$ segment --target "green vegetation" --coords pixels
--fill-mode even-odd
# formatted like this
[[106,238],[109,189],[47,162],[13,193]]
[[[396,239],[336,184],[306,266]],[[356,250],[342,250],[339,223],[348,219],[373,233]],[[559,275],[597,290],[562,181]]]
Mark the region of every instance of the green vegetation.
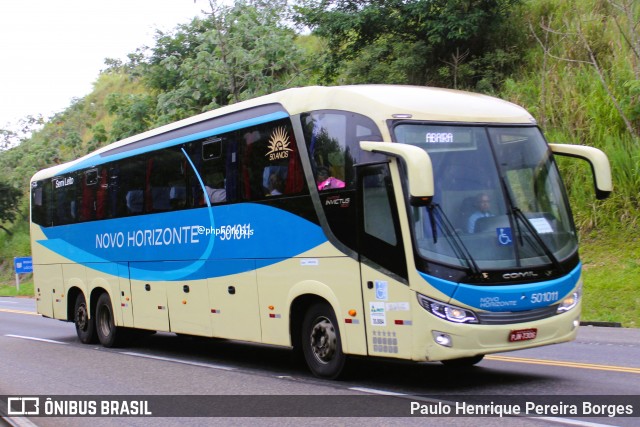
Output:
[[21,278],[20,280],[19,289],[15,284],[11,285],[0,285],[0,296],[13,296],[11,297],[20,296],[28,296],[30,297],[34,295],[33,281],[31,278],[25,279]]
[[584,291],[583,320],[621,323],[625,327],[640,327],[640,293],[638,289],[638,278],[640,274],[640,233],[616,233],[605,238],[599,237],[588,237],[582,240],[581,254],[584,267]]
[[[613,166],[614,192],[608,200],[595,201],[589,168],[581,162],[559,159],[581,237],[585,282],[583,320],[621,322],[624,326],[640,327],[640,301],[634,280],[640,267],[640,193],[640,3],[632,0],[414,0],[324,2],[320,0],[300,0],[291,7],[283,0],[242,0],[229,7],[212,2],[211,12],[167,33],[158,32],[155,45],[132,52],[126,62],[106,58],[106,68],[98,77],[91,93],[49,119],[26,117],[20,130],[0,130],[0,294],[15,286],[12,257],[30,254],[27,223],[29,178],[39,169],[75,158],[113,141],[217,107],[289,87],[316,84],[395,83],[449,87],[486,93],[507,99],[528,109],[537,119],[550,141],[583,144],[600,148],[607,153]],[[296,31],[293,22],[311,31]]]

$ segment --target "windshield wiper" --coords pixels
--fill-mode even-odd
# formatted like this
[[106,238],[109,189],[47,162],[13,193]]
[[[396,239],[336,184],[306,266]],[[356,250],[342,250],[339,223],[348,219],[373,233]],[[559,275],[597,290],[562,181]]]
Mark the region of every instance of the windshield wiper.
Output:
[[[503,191],[515,220],[516,230],[521,246],[524,246],[524,234],[520,229],[519,223],[522,223],[534,240],[550,261],[556,271],[560,271],[560,263],[548,246],[541,237],[537,230],[533,226],[521,209],[514,204],[512,197],[504,177],[501,177],[501,182],[503,187]],[[515,247],[518,260],[518,264],[520,264],[520,258],[517,244]]]
[[444,212],[440,205],[436,203],[432,203],[427,208],[433,234],[434,245],[438,241],[437,228],[440,227],[443,231],[449,243],[459,259],[465,260],[474,277],[480,275],[480,270],[473,257],[465,245],[452,224]]
[[521,222],[525,227],[529,233],[551,262],[554,268],[558,271],[560,271],[560,264],[557,258],[549,248],[533,225],[531,223],[523,212],[516,206],[512,206],[511,209],[517,221]]

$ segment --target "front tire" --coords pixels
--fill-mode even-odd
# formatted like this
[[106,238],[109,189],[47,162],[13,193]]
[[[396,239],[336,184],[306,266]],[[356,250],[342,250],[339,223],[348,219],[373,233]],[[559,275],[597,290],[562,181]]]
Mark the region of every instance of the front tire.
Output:
[[454,368],[458,368],[471,367],[483,360],[484,355],[480,355],[476,356],[454,359],[446,360],[441,361],[442,364],[448,367]]
[[340,333],[334,312],[328,303],[317,303],[310,308],[307,312],[304,319],[302,329],[302,347],[305,360],[310,370],[316,377],[328,379],[336,379],[342,372],[346,361],[346,357],[342,350]]
[[94,317],[90,317],[90,312],[84,294],[81,293],[77,296],[74,308],[74,321],[77,335],[81,342],[85,344],[94,344],[98,342],[98,337],[96,331]]
[[113,310],[110,298],[108,293],[102,293],[98,299],[96,306],[95,326],[97,335],[100,342],[103,346],[109,348],[121,345],[127,332],[122,328],[115,326]]

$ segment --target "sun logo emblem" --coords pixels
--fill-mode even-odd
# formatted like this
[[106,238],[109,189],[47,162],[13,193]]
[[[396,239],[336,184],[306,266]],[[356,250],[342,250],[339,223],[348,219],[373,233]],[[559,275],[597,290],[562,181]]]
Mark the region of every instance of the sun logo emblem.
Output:
[[270,161],[288,158],[289,152],[294,150],[288,147],[290,144],[289,137],[286,131],[285,127],[278,127],[273,131],[269,140],[269,150],[266,154],[269,158]]

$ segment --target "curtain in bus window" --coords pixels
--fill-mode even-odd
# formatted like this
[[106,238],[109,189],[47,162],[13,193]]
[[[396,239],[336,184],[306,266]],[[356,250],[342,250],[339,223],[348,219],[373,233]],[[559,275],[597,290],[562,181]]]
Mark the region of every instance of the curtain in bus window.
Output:
[[237,200],[238,184],[238,145],[236,140],[233,138],[226,143],[225,164],[227,174],[226,176],[225,187],[227,196],[227,200],[232,202]]
[[106,202],[108,182],[108,175],[107,168],[103,167],[101,171],[96,194],[96,218],[101,219],[105,218],[106,214],[107,204]]
[[93,217],[95,186],[88,183],[88,173],[80,174],[81,178],[81,186],[82,188],[79,211],[79,221],[89,221],[93,219]]
[[154,159],[150,157],[147,161],[146,170],[145,186],[144,197],[144,212],[151,212],[152,208],[152,204],[151,181],[151,176],[153,168]]
[[253,149],[254,143],[259,139],[260,135],[258,131],[255,131],[246,133],[243,137],[244,142],[244,146],[242,160],[242,198],[245,200],[251,200],[252,196],[252,189],[251,182],[252,174],[251,165],[252,167]]
[[120,170],[117,164],[109,168],[108,173],[108,193],[110,209],[109,212],[112,217],[117,217],[121,215],[121,211],[120,207],[118,203],[119,187]]
[[300,157],[298,153],[297,145],[294,137],[292,133],[290,136],[291,140],[290,146],[292,149],[289,156],[288,169],[288,173],[285,188],[285,193],[288,194],[298,193],[304,190],[304,178],[300,161]]

